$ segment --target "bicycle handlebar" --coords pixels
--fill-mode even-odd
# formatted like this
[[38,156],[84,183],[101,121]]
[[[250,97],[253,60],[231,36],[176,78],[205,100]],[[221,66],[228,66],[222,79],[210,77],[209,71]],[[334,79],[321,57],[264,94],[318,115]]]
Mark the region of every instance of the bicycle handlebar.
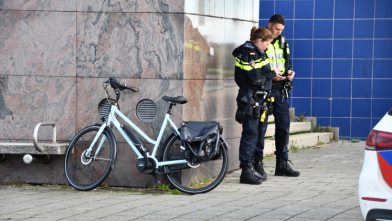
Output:
[[[110,77],[105,83],[109,84],[114,90],[116,95],[115,103],[117,103],[120,97],[120,93],[119,90],[122,91],[126,89],[130,90],[134,92],[138,91],[138,88],[133,87],[129,86],[124,83],[125,84],[120,84],[120,82],[116,79],[114,77]],[[105,89],[106,91],[106,88]]]
[[122,91],[126,89],[130,90],[134,92],[138,91],[138,88],[133,87],[129,86],[124,83],[125,84],[120,84],[120,82],[116,79],[114,77],[110,77],[108,81],[104,82],[110,84],[111,87],[115,89],[120,89],[118,90]]

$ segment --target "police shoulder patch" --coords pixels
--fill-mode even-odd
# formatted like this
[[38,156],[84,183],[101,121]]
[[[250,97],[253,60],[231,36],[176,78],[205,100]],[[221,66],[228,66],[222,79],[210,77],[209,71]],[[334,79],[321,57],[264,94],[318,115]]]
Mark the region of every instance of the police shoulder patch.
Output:
[[253,60],[252,60],[249,62],[252,67],[255,65],[255,61]]
[[250,55],[255,55],[255,53],[253,52],[251,52]]

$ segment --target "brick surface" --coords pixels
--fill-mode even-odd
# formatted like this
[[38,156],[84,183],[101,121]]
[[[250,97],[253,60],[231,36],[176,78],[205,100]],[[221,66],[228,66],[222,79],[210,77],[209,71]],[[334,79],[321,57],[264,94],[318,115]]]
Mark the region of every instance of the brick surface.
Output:
[[0,202],[0,220],[95,220],[99,219],[108,220],[233,220],[288,220],[292,221],[301,220],[363,220],[360,210],[358,199],[358,178],[362,167],[364,148],[364,142],[354,144],[340,141],[324,145],[317,149],[303,149],[289,155],[294,164],[293,168],[301,172],[301,177],[274,177],[275,159],[264,160],[265,166],[269,179],[259,186],[239,184],[239,178],[241,170],[232,171],[216,189],[208,193],[199,195],[168,195],[161,191],[142,193],[128,189],[113,188],[109,190],[100,189],[93,191],[81,192],[68,188],[37,186],[9,187],[4,185],[0,187],[0,194],[3,198]]

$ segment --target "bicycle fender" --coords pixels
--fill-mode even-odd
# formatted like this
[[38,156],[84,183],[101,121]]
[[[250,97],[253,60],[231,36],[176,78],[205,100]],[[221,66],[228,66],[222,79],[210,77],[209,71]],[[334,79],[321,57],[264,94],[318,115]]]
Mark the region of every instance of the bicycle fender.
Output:
[[232,149],[230,147],[225,140],[221,134],[220,136],[221,142],[223,142],[223,143],[226,148],[227,150],[227,148],[230,149]]

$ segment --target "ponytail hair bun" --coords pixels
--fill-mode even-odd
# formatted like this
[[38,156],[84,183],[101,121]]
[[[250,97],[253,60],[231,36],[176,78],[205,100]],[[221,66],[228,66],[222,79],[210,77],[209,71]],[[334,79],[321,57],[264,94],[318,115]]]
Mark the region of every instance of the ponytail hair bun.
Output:
[[255,31],[258,29],[255,25],[254,28],[253,26],[251,30],[250,39],[251,41],[256,40],[253,38],[254,36]]
[[250,41],[254,41],[258,39],[262,39],[264,41],[272,40],[273,38],[272,34],[268,28],[263,28],[265,27],[258,28],[255,26],[251,29],[250,40]]

